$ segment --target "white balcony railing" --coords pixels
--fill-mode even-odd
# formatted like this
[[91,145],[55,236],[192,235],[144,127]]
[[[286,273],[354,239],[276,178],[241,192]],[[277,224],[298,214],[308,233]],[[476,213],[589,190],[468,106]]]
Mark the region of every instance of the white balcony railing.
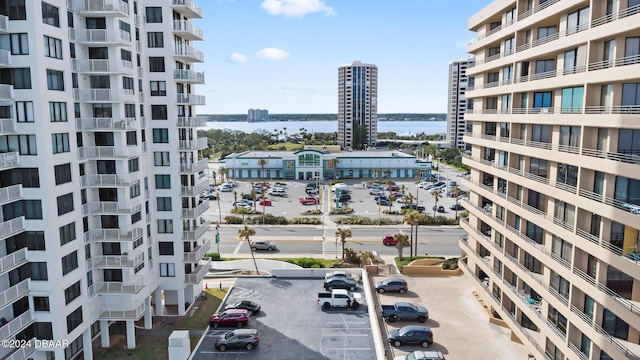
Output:
[[137,123],[135,118],[113,119],[115,118],[76,118],[76,130],[86,130],[90,131],[94,130],[98,131],[103,130],[132,130],[137,128]]
[[0,238],[5,238],[25,229],[24,222],[24,217],[19,217],[0,223]]
[[195,196],[203,191],[208,188],[208,180],[207,182],[205,178],[205,181],[201,181],[201,182],[196,184],[193,186],[181,186],[181,195]]
[[15,167],[20,165],[19,156],[18,152],[8,152],[6,153],[0,153],[0,169],[4,169],[12,167]]
[[123,30],[115,31],[109,31],[105,29],[81,29],[69,28],[69,36],[70,40],[82,43],[111,43],[131,46],[131,33]]
[[104,59],[71,59],[71,65],[73,70],[82,73],[106,73],[129,74],[133,74],[133,62],[126,60]]
[[193,25],[190,21],[186,20],[173,20],[173,31],[179,33],[183,35],[182,37],[188,40],[203,40],[203,31],[197,27]]
[[209,201],[205,200],[193,209],[182,209],[182,218],[196,218],[205,212],[209,207]]
[[140,181],[132,174],[121,175],[113,174],[88,174],[80,177],[80,183],[82,187],[93,187],[116,186],[130,186]]
[[14,201],[18,199],[22,198],[22,187],[21,183],[16,185],[8,186],[9,187],[0,188],[0,204],[3,204],[10,201]]
[[175,10],[184,14],[190,17],[202,18],[202,8],[198,5],[192,0],[172,0],[172,6]]
[[9,101],[13,100],[13,87],[12,85],[4,84],[0,84],[0,101]]
[[1,118],[0,121],[0,133],[5,134],[12,134],[16,132],[15,130],[14,119],[10,118]]
[[208,231],[210,227],[210,223],[209,221],[205,221],[194,230],[183,230],[182,235],[182,239],[185,240],[196,240],[206,233],[206,231]]
[[189,140],[180,140],[179,143],[179,149],[182,150],[199,150],[207,147],[208,145],[208,139],[206,138],[199,138],[201,139]]
[[[30,358],[30,354],[31,355],[38,349],[34,346],[23,346],[25,347],[20,347],[3,359],[6,360],[22,360]],[[31,344],[35,344],[36,337],[35,339],[35,337],[30,340],[28,340],[30,345]]]
[[91,286],[95,286],[95,292],[99,294],[135,294],[141,291],[145,286],[145,278],[140,276],[134,276],[133,281],[129,282],[96,282]]
[[113,14],[119,16],[128,16],[130,12],[128,3],[121,0],[67,0],[67,7],[72,10],[81,13],[87,13],[85,15],[97,15],[94,13],[107,13],[103,15]]
[[144,261],[144,253],[141,253],[135,256],[129,255],[106,255],[92,256],[91,259],[94,267],[134,267],[138,265]]
[[177,103],[183,104],[198,105],[206,105],[206,100],[205,96],[187,93],[178,93],[177,96]]
[[0,293],[0,309],[12,303],[16,300],[26,295],[30,290],[29,283],[30,279],[26,279],[18,283],[1,292]]
[[134,199],[128,199],[128,201],[121,200],[123,201],[105,202],[89,202],[82,205],[82,210],[83,216],[91,214],[122,214],[129,215],[141,211],[140,197],[138,197]]
[[202,51],[198,50],[193,47],[189,45],[182,44],[174,47],[174,57],[180,57],[187,58],[195,62],[204,62],[204,54]]
[[33,319],[31,315],[30,311],[26,311],[17,317],[11,320],[0,329],[0,341],[5,340],[21,331],[27,326],[33,322]]
[[78,156],[80,159],[103,158],[129,158],[134,157],[139,154],[139,150],[137,147],[133,146],[115,147],[117,146],[90,146],[86,147],[82,147],[78,148]]
[[211,239],[203,239],[205,240],[203,244],[194,248],[191,252],[188,252],[184,253],[184,257],[183,261],[186,262],[195,262],[193,263],[200,261],[210,248],[211,246]]
[[135,309],[120,309],[104,308],[100,308],[98,312],[98,318],[101,320],[135,320],[139,319],[144,314],[145,308],[145,304],[143,303]]
[[88,231],[84,233],[85,243],[93,241],[98,241],[102,242],[107,241],[115,241],[113,242],[122,241],[134,241],[142,237],[143,233],[142,228],[137,227],[129,231],[123,231],[119,229],[93,229]]
[[207,125],[207,118],[203,117],[178,117],[177,126],[180,127],[202,127]]
[[9,21],[8,16],[4,15],[0,15],[0,31],[3,32],[8,32],[9,28],[8,30]]
[[181,163],[180,166],[180,172],[194,173],[206,169],[208,166],[208,159],[203,159],[193,163]]
[[185,274],[185,282],[189,284],[199,284],[210,269],[212,260],[208,259],[204,264],[197,265],[194,270],[191,274]]
[[192,70],[174,69],[174,80],[185,82],[200,84],[204,84],[205,81],[204,76],[204,72],[196,72]]
[[8,50],[0,49],[0,67],[12,66],[11,65],[11,54]]

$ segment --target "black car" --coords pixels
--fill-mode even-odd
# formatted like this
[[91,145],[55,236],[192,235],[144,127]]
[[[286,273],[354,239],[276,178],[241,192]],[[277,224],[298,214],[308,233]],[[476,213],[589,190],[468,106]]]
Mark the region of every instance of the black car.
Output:
[[411,325],[398,329],[393,329],[389,331],[388,341],[394,346],[398,347],[404,344],[419,344],[425,348],[429,347],[433,342],[433,334],[430,328],[425,326]]
[[464,207],[460,204],[455,204],[449,207],[451,208],[449,209],[454,210],[464,210]]
[[441,206],[433,206],[433,211],[437,211],[439,213],[444,213],[445,211],[445,210],[444,206],[440,205]]
[[261,309],[260,305],[254,302],[246,300],[242,301],[227,305],[224,310],[235,309],[242,309],[247,310],[248,314],[251,315],[259,313]]
[[343,192],[338,196],[334,199],[337,201],[342,202],[347,202],[351,200],[351,195],[348,194]]
[[215,348],[221,351],[226,351],[227,349],[238,348],[243,348],[247,350],[251,350],[252,349],[259,344],[259,335],[257,330],[253,329],[238,329],[228,332],[221,336],[216,339]]
[[418,212],[422,212],[425,211],[425,208],[426,207],[415,204],[406,204],[401,206],[401,209],[408,209],[417,210]]
[[353,291],[358,287],[358,283],[354,280],[341,277],[334,277],[325,280],[324,285],[325,290],[329,291],[333,289],[345,289]]

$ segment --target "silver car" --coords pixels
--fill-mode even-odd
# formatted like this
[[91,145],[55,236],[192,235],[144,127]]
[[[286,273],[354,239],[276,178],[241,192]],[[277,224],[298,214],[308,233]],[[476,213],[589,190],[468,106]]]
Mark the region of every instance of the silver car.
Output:
[[275,243],[265,240],[260,240],[256,241],[251,242],[251,249],[255,251],[258,250],[265,250],[272,251],[277,250],[277,247]]

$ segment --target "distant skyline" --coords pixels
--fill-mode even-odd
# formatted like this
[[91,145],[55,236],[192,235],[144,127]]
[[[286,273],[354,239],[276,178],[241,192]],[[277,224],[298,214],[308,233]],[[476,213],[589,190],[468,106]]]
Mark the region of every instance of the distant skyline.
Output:
[[358,60],[376,65],[379,70],[378,113],[446,113],[447,105],[448,67],[449,61],[467,58],[466,45],[474,36],[467,29],[468,18],[491,1],[454,0],[443,3],[421,0],[374,1],[366,0],[196,0],[203,9],[203,19],[193,23],[204,31],[204,41],[194,42],[194,47],[205,52],[205,63],[196,67],[197,71],[205,70],[206,85],[196,85],[196,93],[207,96],[207,105],[197,107],[199,114],[246,114],[249,108],[267,109],[270,113],[337,113],[338,105],[337,83],[339,66]]

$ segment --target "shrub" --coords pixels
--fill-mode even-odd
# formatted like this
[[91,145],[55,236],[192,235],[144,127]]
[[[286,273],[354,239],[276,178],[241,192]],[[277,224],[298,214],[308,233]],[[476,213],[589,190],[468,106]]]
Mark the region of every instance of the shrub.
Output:
[[264,224],[263,221],[263,216],[257,216],[251,219],[250,220],[252,224],[259,224],[280,225],[285,225],[289,224],[289,220],[282,216],[275,216],[271,214],[265,214],[264,217]]
[[397,215],[400,213],[396,210],[392,210],[386,209],[382,211],[383,214],[396,215]]
[[311,258],[296,258],[298,259],[293,259],[293,263],[304,268],[320,268],[322,267],[322,263],[317,259]]
[[289,221],[289,224],[305,224],[316,225],[320,225],[321,223],[320,219],[316,218],[294,218]]
[[322,214],[322,211],[318,209],[311,209],[313,210],[308,210],[301,213],[303,215],[318,215]]
[[258,214],[262,214],[262,212],[257,210],[242,208],[232,208],[230,211],[230,213],[237,214]]
[[338,224],[361,225],[390,225],[401,224],[402,222],[398,220],[391,219],[385,218],[374,218],[352,217],[346,217],[344,218],[338,218],[334,221]]
[[449,218],[442,216],[439,215],[435,217],[428,215],[423,215],[423,216],[420,221],[420,225],[454,225],[458,224],[458,220],[457,219]]
[[459,258],[449,258],[451,259],[446,259],[442,264],[442,269],[445,270],[456,270],[458,267],[458,262]]
[[344,214],[349,214],[354,212],[355,211],[351,208],[347,206],[345,206],[336,210],[335,208],[333,209],[331,209],[330,214],[339,214],[337,215]]
[[221,259],[221,258],[220,254],[215,252],[210,252],[212,253],[206,253],[204,256],[204,258],[209,258],[213,261],[220,261]]
[[357,254],[353,249],[349,248],[345,248],[344,259],[346,262],[351,263],[355,263],[355,264],[359,263],[359,258],[358,260]]
[[243,222],[242,218],[241,217],[229,215],[230,216],[225,216],[224,221],[225,219],[225,223],[230,224],[242,224]]

